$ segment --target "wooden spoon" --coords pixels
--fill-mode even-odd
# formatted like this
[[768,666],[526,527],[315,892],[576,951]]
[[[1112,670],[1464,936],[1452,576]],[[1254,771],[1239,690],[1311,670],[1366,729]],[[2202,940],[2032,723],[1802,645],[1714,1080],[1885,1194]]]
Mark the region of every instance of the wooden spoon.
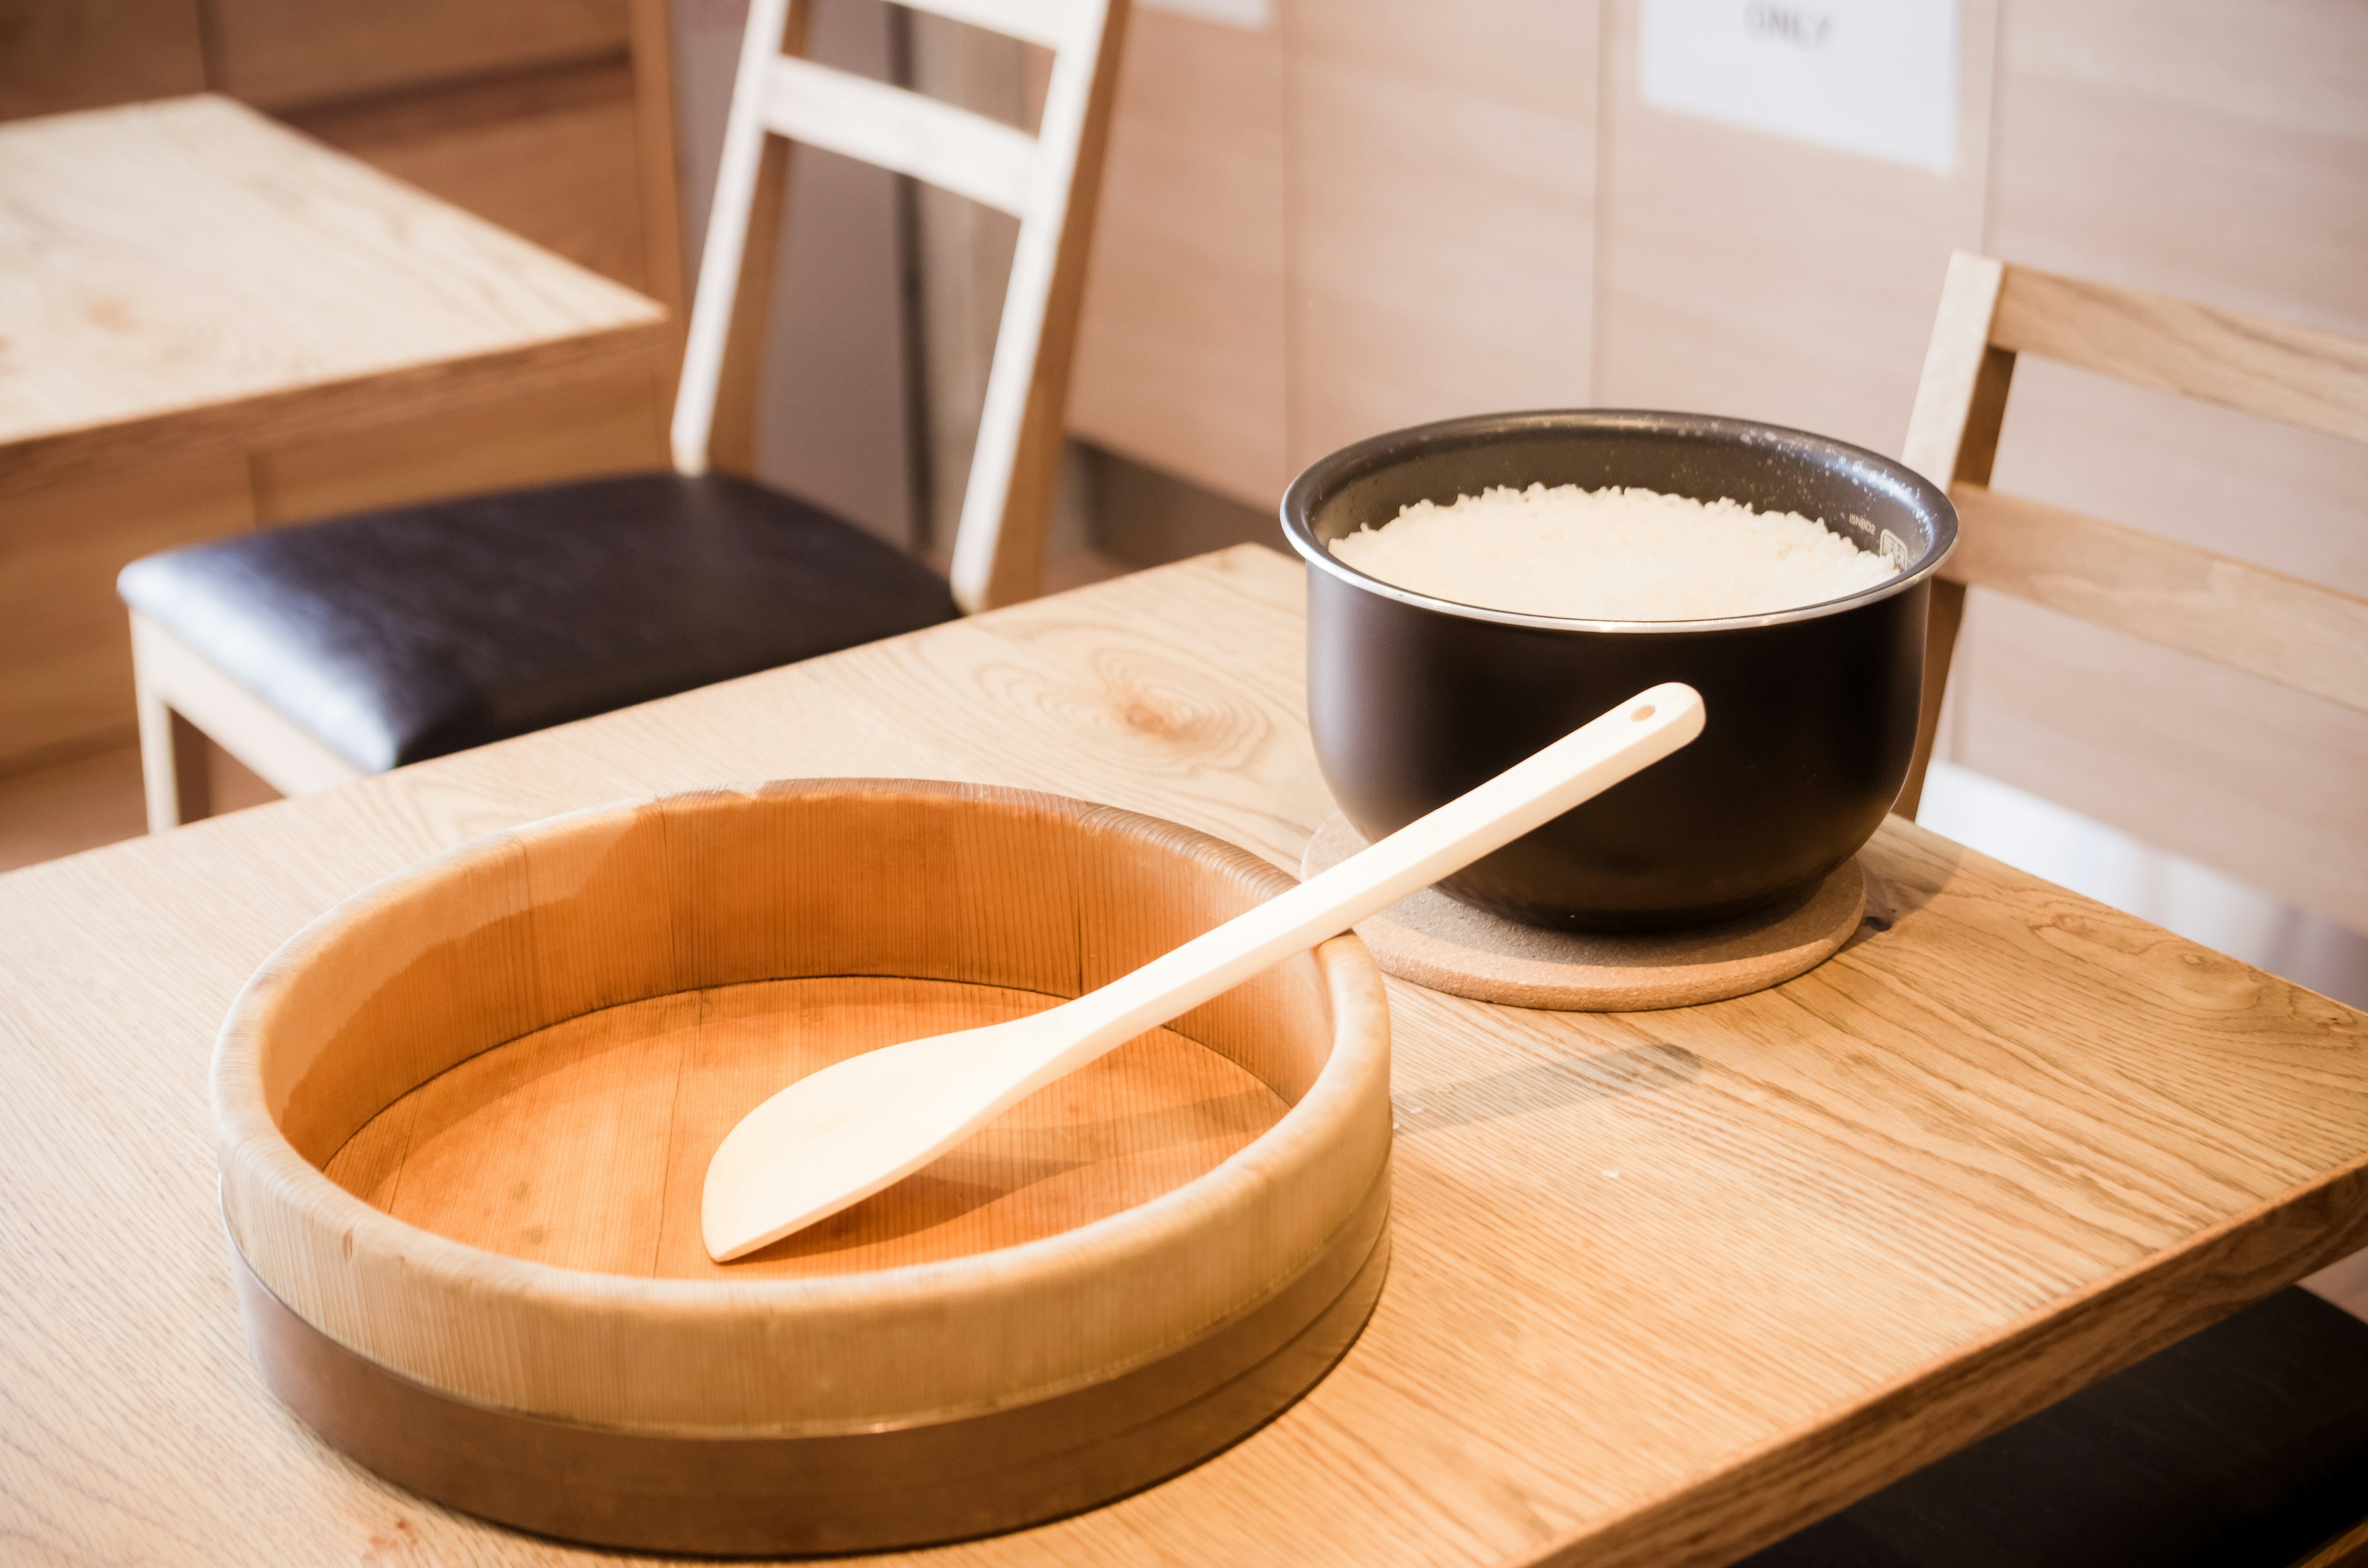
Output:
[[1692,687],[1674,683],[1656,687],[1322,874],[1214,928],[1095,992],[1022,1018],[879,1049],[825,1067],[767,1099],[732,1130],[711,1160],[701,1201],[704,1243],[717,1262],[734,1260],[856,1203],[936,1159],[1021,1098],[1186,1011],[1498,848],[1683,746],[1702,733],[1705,710]]

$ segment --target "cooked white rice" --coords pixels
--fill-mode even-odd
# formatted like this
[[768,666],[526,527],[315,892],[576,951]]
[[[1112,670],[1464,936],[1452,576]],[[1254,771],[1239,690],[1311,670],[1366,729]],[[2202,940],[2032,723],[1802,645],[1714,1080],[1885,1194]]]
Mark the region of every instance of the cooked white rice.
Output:
[[1371,576],[1428,596],[1482,608],[1563,618],[1632,620],[1703,619],[1764,614],[1827,601],[1878,585],[1897,574],[1892,562],[1798,513],[1763,513],[1728,498],[1711,503],[1635,488],[1609,487],[1592,492],[1532,483],[1525,492],[1499,486],[1444,506],[1419,501],[1377,529],[1368,526],[1330,544],[1335,556]]

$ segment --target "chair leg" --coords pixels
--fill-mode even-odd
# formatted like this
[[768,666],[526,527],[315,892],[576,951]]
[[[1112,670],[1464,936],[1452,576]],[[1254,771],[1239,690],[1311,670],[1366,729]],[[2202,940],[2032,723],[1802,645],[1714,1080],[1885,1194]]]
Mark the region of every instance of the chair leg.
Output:
[[142,681],[136,689],[142,771],[149,831],[156,834],[211,814],[204,735]]

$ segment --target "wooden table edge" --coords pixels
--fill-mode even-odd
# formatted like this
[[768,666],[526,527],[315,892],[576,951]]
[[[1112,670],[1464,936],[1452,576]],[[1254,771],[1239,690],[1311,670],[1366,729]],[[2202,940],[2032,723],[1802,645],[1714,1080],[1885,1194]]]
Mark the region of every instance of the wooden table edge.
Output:
[[645,319],[580,334],[567,334],[495,351],[319,381],[14,440],[0,439],[0,497],[105,479],[126,465],[246,452],[285,442],[355,433],[411,417],[498,400],[507,402],[594,375],[629,372],[640,363],[655,377],[668,373],[675,333],[672,320],[655,301]]
[[[2368,1245],[2368,1156],[2362,1156],[2057,1300],[1743,1457],[1723,1471],[1681,1482],[1650,1502],[1504,1561],[1502,1568],[1715,1568],[1774,1542],[2128,1366]],[[2176,1309],[2131,1317],[2125,1299],[2142,1290]],[[1728,1526],[1702,1529],[1697,1521],[1724,1513]]]

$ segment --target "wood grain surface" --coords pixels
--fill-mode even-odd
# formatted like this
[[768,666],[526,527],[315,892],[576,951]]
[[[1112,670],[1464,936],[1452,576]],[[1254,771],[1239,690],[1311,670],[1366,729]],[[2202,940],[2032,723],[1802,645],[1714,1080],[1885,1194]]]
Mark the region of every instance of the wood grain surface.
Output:
[[[1042,1098],[1026,1121],[968,1150],[952,1191],[926,1182],[828,1232],[837,1245],[906,1246],[914,1226],[941,1227],[930,1267],[699,1269],[702,1173],[724,1133],[817,1051],[831,1014],[872,1040],[916,1019],[907,991],[862,1014],[863,978],[948,982],[1065,997],[1096,988],[1292,884],[1250,852],[1165,821],[1049,795],[927,781],[791,779],[742,790],[709,788],[582,812],[478,840],[358,893],[281,947],[242,993],[219,1038],[211,1087],[227,1228],[261,1285],[314,1329],[411,1383],[479,1406],[647,1436],[769,1438],[843,1435],[958,1420],[1067,1393],[1152,1364],[1282,1291],[1384,1208],[1390,1133],[1387,1023],[1380,974],[1352,937],[1294,955],[1173,1020],[1175,1032],[1238,1065],[1292,1108],[1156,1195],[1143,1188],[1167,1163],[1133,1157],[1166,1143],[1199,1142],[1201,1074],[1159,1072],[1139,1099],[1106,1075]],[[1102,1193],[1066,1185],[1030,1144],[1106,1150],[1076,1174]],[[803,1027],[797,998],[749,987],[775,980],[834,981]],[[473,1244],[532,1232],[559,1259]],[[1288,1338],[1325,1312],[1339,1282],[1279,1326]],[[358,1134],[365,1141],[345,1187],[323,1173]],[[1032,1222],[1034,1245],[976,1244]]]
[[339,1185],[401,1221],[484,1250],[557,1267],[644,1278],[723,1279],[843,1274],[962,1257],[1053,1235],[1148,1200],[1209,1170],[1275,1123],[1288,1108],[1269,1087],[1235,1062],[1168,1029],[1155,1032],[1025,1101],[926,1170],[840,1215],[727,1267],[712,1261],[700,1237],[700,1199],[707,1156],[738,1120],[778,1087],[862,1051],[1022,1017],[1052,1003],[1039,993],[894,977],[825,977],[686,992],[577,1017],[470,1059],[388,1106],[339,1150],[324,1169]]
[[[2368,1020],[2349,1009],[1893,820],[1863,852],[1884,900],[1844,952],[1778,990],[1679,1013],[1589,1016],[1521,1012],[1392,987],[1397,1131],[1392,1276],[1371,1326],[1326,1381],[1268,1427],[1184,1476],[1077,1518],[930,1554],[951,1563],[1713,1564],[1769,1540],[2368,1242]],[[288,933],[360,885],[476,834],[596,801],[734,778],[810,774],[972,778],[1093,798],[1204,828],[1288,867],[1329,811],[1304,726],[1300,571],[1269,552],[1244,548],[0,878],[0,1509],[11,1553],[28,1563],[370,1561],[474,1567],[606,1561],[457,1518],[370,1481],[308,1437],[260,1389],[239,1340],[218,1213],[204,1088],[210,1037],[245,976]]]
[[183,454],[242,450],[501,397],[510,400],[587,376],[662,365],[667,344],[664,312],[655,302],[325,149],[226,99],[203,96],[0,126],[0,335],[11,347],[0,368],[0,494],[71,482]]

